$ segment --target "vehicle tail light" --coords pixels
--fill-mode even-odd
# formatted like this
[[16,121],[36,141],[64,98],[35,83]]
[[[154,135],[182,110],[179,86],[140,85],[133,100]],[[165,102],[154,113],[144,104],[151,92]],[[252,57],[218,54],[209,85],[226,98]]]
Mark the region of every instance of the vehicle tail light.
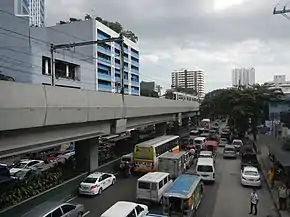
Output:
[[215,178],[215,173],[213,173],[213,178]]
[[90,190],[92,190],[96,188],[97,186],[98,185],[94,185],[90,187]]

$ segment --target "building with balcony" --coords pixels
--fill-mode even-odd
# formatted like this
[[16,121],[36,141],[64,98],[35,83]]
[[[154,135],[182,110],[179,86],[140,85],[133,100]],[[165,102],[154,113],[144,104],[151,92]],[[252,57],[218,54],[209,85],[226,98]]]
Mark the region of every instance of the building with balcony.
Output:
[[240,86],[244,86],[248,87],[248,86],[256,84],[255,83],[255,69],[253,68],[247,68],[249,69],[243,68],[236,68],[232,70],[232,85],[235,87]]
[[[4,48],[0,50],[0,55],[2,54],[0,62],[1,66],[1,74],[11,77],[17,82],[33,83],[38,84],[51,85],[52,81],[50,44],[58,44],[100,40],[112,37],[118,37],[117,33],[95,20],[89,20],[64,24],[59,24],[46,28],[29,27],[29,19],[25,22],[19,22],[19,19],[10,15],[0,13],[0,26],[9,30],[15,29],[20,33],[32,37],[20,37],[9,32],[0,36],[0,46]],[[55,63],[55,86],[101,91],[112,92],[116,93],[121,91],[120,52],[120,45],[114,42],[96,45],[98,44],[94,44],[86,46],[58,50],[54,53]],[[139,70],[139,50],[137,44],[125,38],[125,47],[124,51],[125,55],[124,62],[124,90],[125,94],[140,95]],[[9,4],[9,0],[2,0],[1,7],[4,10],[13,12],[14,8]],[[2,4],[4,2],[8,4]]]
[[204,95],[204,74],[203,70],[179,69],[181,70],[176,70],[171,73],[172,77],[172,83],[171,87],[174,88],[180,88],[191,89],[195,90],[198,95],[199,99],[203,99]]

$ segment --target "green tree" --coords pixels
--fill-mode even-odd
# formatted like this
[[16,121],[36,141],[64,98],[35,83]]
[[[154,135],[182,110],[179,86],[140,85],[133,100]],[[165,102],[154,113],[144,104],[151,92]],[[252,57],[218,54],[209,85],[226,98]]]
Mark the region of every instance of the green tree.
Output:
[[241,137],[244,136],[246,131],[250,128],[252,132],[255,140],[256,139],[257,129],[258,125],[264,117],[265,106],[272,100],[278,99],[282,95],[281,91],[269,87],[265,85],[254,85],[248,88],[244,87],[223,89],[215,90],[207,94],[202,102],[200,107],[200,111],[201,117],[214,119],[227,117],[229,121],[230,129],[231,127],[232,134],[237,135]]
[[174,95],[172,90],[166,90],[165,94],[164,95],[165,98],[168,99],[173,99],[173,95]]
[[86,20],[92,20],[92,16],[88,14],[86,14],[84,18]]

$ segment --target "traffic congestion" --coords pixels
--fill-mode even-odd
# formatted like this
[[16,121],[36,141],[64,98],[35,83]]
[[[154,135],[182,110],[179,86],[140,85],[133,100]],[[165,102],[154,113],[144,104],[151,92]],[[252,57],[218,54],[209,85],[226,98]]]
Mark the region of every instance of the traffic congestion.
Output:
[[[71,216],[131,217],[156,216],[239,216],[245,216],[249,209],[249,196],[252,187],[257,188],[260,195],[265,197],[261,199],[261,206],[266,207],[257,216],[265,216],[273,211],[273,205],[268,192],[263,186],[264,181],[259,171],[254,148],[249,140],[243,140],[232,137],[225,121],[212,123],[208,119],[201,121],[201,125],[190,131],[187,137],[182,138],[177,135],[164,135],[141,142],[134,145],[131,153],[124,154],[119,160],[119,170],[115,172],[95,172],[90,174],[80,182],[76,188],[77,196],[73,196],[66,201],[48,202],[41,204],[22,216],[27,216],[59,217],[64,215]],[[63,161],[56,160],[59,164]]]

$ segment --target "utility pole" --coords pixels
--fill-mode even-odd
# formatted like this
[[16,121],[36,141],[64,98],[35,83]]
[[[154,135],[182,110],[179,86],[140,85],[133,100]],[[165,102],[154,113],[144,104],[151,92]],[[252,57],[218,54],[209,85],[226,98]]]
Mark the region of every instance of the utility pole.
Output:
[[109,42],[119,42],[121,46],[120,58],[121,72],[121,86],[122,84],[121,91],[122,95],[124,95],[124,39],[122,33],[121,33],[119,37],[114,37],[102,40],[96,40],[83,42],[75,43],[59,44],[57,45],[51,44],[50,53],[51,51],[51,85],[54,86],[55,86],[55,65],[54,52],[58,49],[66,49],[95,44],[103,44]]
[[275,6],[273,12],[274,15],[279,15],[277,14],[281,15],[287,19],[289,19],[290,21],[290,17],[286,14],[289,13],[290,13],[290,9],[286,9],[286,5],[285,5],[282,10],[277,10],[277,9]]

